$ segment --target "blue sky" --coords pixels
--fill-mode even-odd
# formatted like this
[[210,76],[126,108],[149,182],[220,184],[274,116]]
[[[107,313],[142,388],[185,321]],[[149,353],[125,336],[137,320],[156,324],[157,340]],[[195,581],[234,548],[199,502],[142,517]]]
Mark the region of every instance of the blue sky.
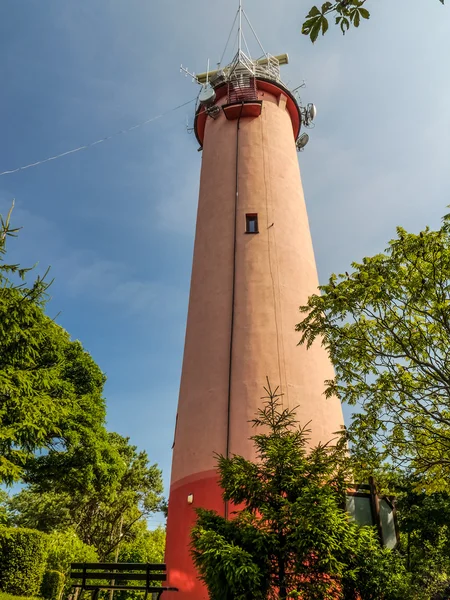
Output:
[[[195,138],[186,132],[186,117],[192,122],[192,105],[155,122],[87,150],[31,169],[0,177],[0,212],[5,213],[15,197],[14,223],[23,227],[19,240],[10,244],[10,256],[26,265],[38,262],[42,271],[50,264],[54,282],[48,312],[85,346],[108,376],[105,394],[108,405],[108,427],[127,436],[163,468],[166,485],[170,475],[171,449],[183,347],[200,165]],[[300,33],[302,18],[311,5],[310,0],[245,0],[245,7],[266,50],[274,54],[289,52],[290,60],[283,76],[292,88],[307,80],[303,98],[316,103],[319,114],[307,149],[299,156],[320,278],[324,281],[332,271],[347,271],[350,262],[384,249],[398,224],[415,231],[429,224],[435,228],[449,203],[450,93],[450,9],[433,0],[372,1],[373,19],[343,37],[333,29],[314,46]],[[199,72],[220,59],[236,9],[236,2],[165,0],[3,0],[0,6],[0,172],[62,152],[134,125],[195,97],[197,87],[179,74],[180,62]]]

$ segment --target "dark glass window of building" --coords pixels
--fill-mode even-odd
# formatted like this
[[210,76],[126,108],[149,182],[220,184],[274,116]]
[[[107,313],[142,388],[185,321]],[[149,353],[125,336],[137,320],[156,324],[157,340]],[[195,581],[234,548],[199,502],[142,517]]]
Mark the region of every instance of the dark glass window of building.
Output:
[[246,233],[258,233],[258,218],[257,214],[247,214],[246,217]]

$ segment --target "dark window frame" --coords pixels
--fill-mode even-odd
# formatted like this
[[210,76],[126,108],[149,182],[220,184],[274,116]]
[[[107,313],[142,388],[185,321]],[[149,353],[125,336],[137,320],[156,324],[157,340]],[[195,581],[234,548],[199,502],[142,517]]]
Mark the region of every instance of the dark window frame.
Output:
[[[248,213],[244,216],[246,217],[245,228],[245,233],[248,234],[255,234],[259,233],[258,220],[258,214],[256,213]],[[252,225],[254,224],[254,231],[252,226]]]

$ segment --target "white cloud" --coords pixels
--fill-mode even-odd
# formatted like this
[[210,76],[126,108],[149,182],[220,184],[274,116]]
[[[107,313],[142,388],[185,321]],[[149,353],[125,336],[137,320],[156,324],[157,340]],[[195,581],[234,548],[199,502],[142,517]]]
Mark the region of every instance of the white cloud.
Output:
[[[13,212],[12,225],[21,227],[19,240],[10,239],[8,249],[8,260],[21,263],[26,266],[39,263],[38,271],[44,271],[51,264],[50,277],[54,277],[67,294],[75,298],[81,296],[97,303],[119,308],[127,315],[141,317],[145,315],[152,317],[159,311],[163,310],[165,315],[173,315],[179,312],[185,313],[186,294],[166,282],[136,276],[130,263],[111,260],[100,256],[93,252],[72,249],[66,245],[59,229],[52,221],[29,211],[18,203]],[[7,194],[0,193],[0,214],[6,214],[11,205]]]
[[174,288],[160,281],[151,281],[135,277],[130,271],[130,265],[91,256],[81,253],[73,253],[69,257],[57,261],[56,270],[66,273],[66,290],[75,297],[83,296],[106,305],[115,305],[123,309],[128,315],[141,317],[147,315],[154,317],[155,313],[163,306],[165,315],[185,310],[184,294],[180,294],[180,290]]

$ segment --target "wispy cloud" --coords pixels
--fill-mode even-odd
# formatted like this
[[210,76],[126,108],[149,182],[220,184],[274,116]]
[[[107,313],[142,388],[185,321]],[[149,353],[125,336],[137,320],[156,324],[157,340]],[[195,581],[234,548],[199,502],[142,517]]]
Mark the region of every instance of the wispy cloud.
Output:
[[[51,265],[51,276],[56,278],[59,287],[74,298],[81,297],[108,306],[115,306],[121,309],[125,315],[140,317],[146,315],[153,318],[163,305],[165,316],[185,312],[186,292],[175,287],[164,280],[146,278],[135,274],[132,264],[124,261],[115,261],[99,256],[95,253],[72,248],[65,243],[60,231],[55,223],[24,208],[19,202],[13,213],[13,225],[21,227],[20,240],[10,240],[10,254],[13,259],[26,265],[38,263],[40,272]],[[8,195],[0,193],[0,213],[5,214],[11,205]]]
[[115,305],[121,308],[128,315],[141,317],[147,315],[153,318],[163,305],[165,315],[177,313],[185,310],[185,295],[175,288],[161,281],[153,281],[135,277],[130,271],[130,265],[122,262],[116,262],[105,259],[93,257],[82,253],[74,253],[67,257],[58,260],[56,264],[57,271],[66,273],[66,285],[68,293],[76,297],[87,297],[94,301],[107,305]]

